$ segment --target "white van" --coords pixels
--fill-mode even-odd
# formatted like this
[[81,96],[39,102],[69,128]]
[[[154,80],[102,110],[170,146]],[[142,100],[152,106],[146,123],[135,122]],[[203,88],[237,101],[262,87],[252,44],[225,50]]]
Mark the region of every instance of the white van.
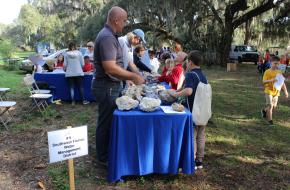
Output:
[[230,54],[229,56],[230,60],[236,60],[240,63],[245,62],[252,62],[256,64],[257,64],[259,58],[259,54],[254,46],[242,45],[232,45],[231,47]]

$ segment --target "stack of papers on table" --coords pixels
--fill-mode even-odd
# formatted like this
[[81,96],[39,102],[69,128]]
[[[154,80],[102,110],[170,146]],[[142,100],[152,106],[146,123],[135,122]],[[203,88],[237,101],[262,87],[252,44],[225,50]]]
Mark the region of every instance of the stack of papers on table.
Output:
[[53,73],[65,73],[63,69],[62,68],[58,68],[54,70],[53,69]]
[[179,113],[182,114],[183,113],[187,113],[184,111],[180,112],[176,111],[173,110],[171,106],[161,106],[161,108],[164,112],[165,113],[170,114],[174,113],[174,114],[178,113],[177,114]]

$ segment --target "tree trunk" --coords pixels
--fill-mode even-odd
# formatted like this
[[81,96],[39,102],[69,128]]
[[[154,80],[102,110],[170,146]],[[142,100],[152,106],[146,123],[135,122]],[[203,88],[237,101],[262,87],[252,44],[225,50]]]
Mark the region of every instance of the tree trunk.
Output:
[[251,26],[250,28],[251,24],[252,19],[248,20],[245,24],[245,36],[244,43],[245,45],[249,45],[249,42],[251,38]]
[[220,42],[220,46],[219,57],[220,55],[219,64],[222,66],[226,66],[227,63],[229,58],[229,54],[231,49],[231,45],[233,40],[233,32],[234,32],[233,28],[225,28],[225,30],[223,34],[222,38]]
[[220,57],[220,63],[218,63],[222,66],[226,66],[227,63],[229,58],[229,54],[231,49],[231,45],[233,40],[234,29],[233,22],[233,16],[231,8],[231,6],[228,6],[225,11],[225,24],[221,34],[220,47],[219,45],[220,51],[219,55]]

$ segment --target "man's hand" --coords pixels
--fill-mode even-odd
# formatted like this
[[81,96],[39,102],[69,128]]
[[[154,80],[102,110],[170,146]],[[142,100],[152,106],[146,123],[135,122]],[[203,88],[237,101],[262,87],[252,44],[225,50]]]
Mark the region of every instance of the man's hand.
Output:
[[272,79],[273,84],[274,83],[277,82],[277,81],[276,77],[275,79]]
[[172,97],[176,97],[176,91],[172,89],[171,89],[169,90],[168,91],[168,92]]
[[133,86],[134,85],[133,81],[129,80],[126,81],[126,82],[128,86]]
[[145,83],[145,80],[142,78],[143,77],[137,74],[135,74],[135,76],[133,80],[132,80],[134,84],[139,85]]

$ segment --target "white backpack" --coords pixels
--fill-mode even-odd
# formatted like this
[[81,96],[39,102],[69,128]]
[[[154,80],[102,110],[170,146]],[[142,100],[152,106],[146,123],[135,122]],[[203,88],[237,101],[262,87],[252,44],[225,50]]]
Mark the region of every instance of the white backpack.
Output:
[[194,72],[192,73],[195,73],[199,81],[196,91],[194,100],[193,104],[192,113],[192,117],[195,124],[196,125],[200,125],[204,126],[207,125],[209,119],[211,118],[212,114],[211,106],[212,98],[212,89],[210,84],[205,84],[201,82],[199,77],[197,73]]

